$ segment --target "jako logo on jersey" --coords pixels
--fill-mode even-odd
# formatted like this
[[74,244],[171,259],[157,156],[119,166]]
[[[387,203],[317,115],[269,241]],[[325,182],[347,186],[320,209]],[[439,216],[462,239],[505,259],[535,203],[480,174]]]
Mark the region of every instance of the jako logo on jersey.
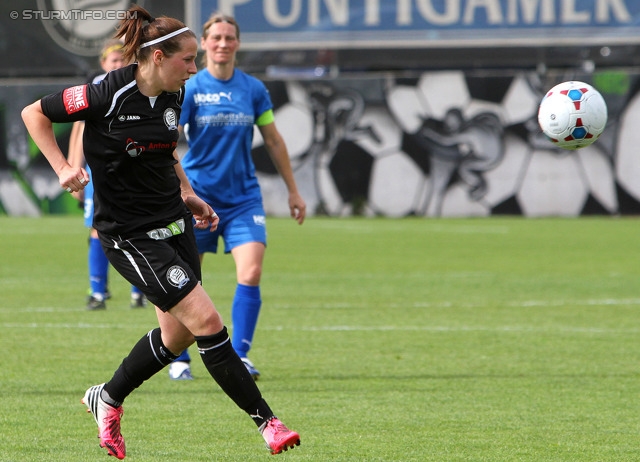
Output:
[[128,137],[127,142],[125,149],[130,156],[133,157],[137,157],[142,154],[142,152],[146,149],[142,146],[139,146],[136,141]]
[[190,280],[186,272],[182,267],[178,266],[173,266],[167,270],[166,276],[169,283],[174,286],[180,288],[184,287]]
[[136,121],[141,119],[142,118],[138,115],[119,115],[118,118],[118,120],[122,122],[127,121]]
[[165,124],[169,130],[176,130],[178,129],[177,125],[178,121],[177,119],[177,115],[174,109],[170,108],[169,108],[164,111],[164,115],[163,116]]
[[217,93],[197,93],[193,95],[195,105],[216,104],[220,104],[221,99],[224,98],[229,102],[232,102],[231,96],[231,92],[227,93],[223,92]]
[[63,93],[63,100],[67,114],[71,114],[88,107],[88,103],[86,93],[86,85],[80,85],[65,89]]
[[266,225],[266,220],[264,215],[253,215],[253,218],[254,224],[258,225],[262,225],[262,226]]

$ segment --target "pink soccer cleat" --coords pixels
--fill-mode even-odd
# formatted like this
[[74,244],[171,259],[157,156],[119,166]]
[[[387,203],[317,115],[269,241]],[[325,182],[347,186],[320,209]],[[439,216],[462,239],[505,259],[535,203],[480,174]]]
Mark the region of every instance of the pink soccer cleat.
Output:
[[260,430],[268,448],[271,452],[271,454],[279,454],[284,451],[287,451],[290,447],[292,450],[295,446],[300,445],[300,437],[297,432],[289,430],[279,419],[274,417],[261,426]]
[[81,402],[87,406],[87,411],[92,414],[98,426],[100,442],[100,446],[107,449],[109,455],[114,456],[119,459],[124,459],[126,454],[125,443],[124,439],[120,431],[120,423],[123,412],[122,406],[115,408],[102,400],[100,394],[105,384],[101,384],[92,387],[87,390]]

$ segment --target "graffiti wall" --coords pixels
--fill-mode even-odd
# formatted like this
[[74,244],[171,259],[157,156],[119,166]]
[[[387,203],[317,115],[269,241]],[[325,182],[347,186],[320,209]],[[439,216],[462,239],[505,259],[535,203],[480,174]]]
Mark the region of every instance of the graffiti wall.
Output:
[[[243,69],[267,80],[276,109],[276,122],[287,143],[297,181],[312,214],[383,216],[483,216],[510,214],[530,217],[635,214],[640,213],[640,161],[635,153],[640,140],[640,93],[638,89],[640,62],[640,2],[633,0],[583,0],[579,2],[469,1],[357,1],[165,0],[106,0],[99,2],[27,0],[0,3],[0,46],[8,64],[0,69],[0,214],[37,216],[46,213],[82,213],[78,203],[60,189],[56,176],[29,138],[19,115],[23,107],[45,94],[86,81],[88,72],[97,66],[97,52],[132,2],[140,4],[156,15],[164,14],[182,19],[198,33],[213,10],[235,15],[242,26],[242,48],[238,58]],[[564,80],[582,80],[595,86],[604,96],[610,113],[607,128],[595,145],[573,152],[556,149],[540,134],[536,118],[538,104],[546,90]],[[288,216],[287,194],[255,131],[254,156],[268,214]],[[71,126],[63,124],[54,126],[60,145],[65,152]]]
[[[37,216],[46,213],[83,213],[77,201],[68,194],[62,192],[57,179],[46,160],[28,136],[20,115],[22,108],[44,95],[67,86],[63,83],[52,83],[31,85],[18,82],[14,85],[6,85],[0,86],[0,167],[0,213],[11,215]],[[61,149],[67,152],[71,124],[55,124],[54,129]]]
[[[310,213],[337,216],[359,215],[396,217],[411,216],[485,216],[507,214],[531,217],[635,214],[640,213],[640,157],[637,152],[640,141],[640,99],[638,75],[620,69],[587,74],[540,74],[533,71],[493,74],[457,71],[426,72],[409,78],[391,74],[353,78],[267,81],[275,106],[276,124],[286,140],[299,187],[309,206]],[[36,98],[73,83],[64,81],[46,84],[5,86],[0,88],[0,137],[0,210],[3,214],[36,216],[45,213],[81,213],[78,203],[60,189],[57,179],[36,147],[31,143],[20,118],[21,109]],[[563,80],[583,80],[598,88],[607,102],[610,117],[604,133],[594,145],[574,152],[557,149],[539,132],[536,109],[546,89]],[[288,216],[286,188],[270,161],[256,129],[253,152],[269,215]],[[63,124],[55,127],[59,143],[65,152],[70,127]]]
[[[312,211],[333,216],[357,214],[396,217],[410,216],[484,216],[506,214],[530,217],[633,214],[640,212],[640,157],[636,153],[640,135],[636,128],[640,122],[640,97],[637,93],[638,76],[624,71],[609,70],[585,75],[576,74],[546,75],[530,72],[496,75],[480,75],[458,71],[427,72],[412,78],[384,77],[322,81],[268,82],[276,108],[276,122],[288,144],[297,179]],[[606,131],[594,145],[577,151],[556,149],[540,132],[537,122],[537,107],[546,90],[564,80],[584,80],[600,90],[608,104],[609,116]],[[269,213],[286,215],[286,192],[262,148],[257,130],[254,153]]]

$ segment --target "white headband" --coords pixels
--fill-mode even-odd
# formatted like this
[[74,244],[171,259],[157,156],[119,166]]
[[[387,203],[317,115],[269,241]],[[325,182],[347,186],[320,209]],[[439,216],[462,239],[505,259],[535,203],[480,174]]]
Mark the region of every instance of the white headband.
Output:
[[140,47],[140,49],[153,45],[173,37],[184,32],[189,30],[188,26],[182,28],[175,31],[148,42],[143,43]]

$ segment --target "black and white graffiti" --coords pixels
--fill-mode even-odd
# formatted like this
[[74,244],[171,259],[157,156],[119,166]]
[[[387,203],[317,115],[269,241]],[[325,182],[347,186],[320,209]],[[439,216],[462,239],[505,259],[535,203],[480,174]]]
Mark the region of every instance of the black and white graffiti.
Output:
[[[410,216],[434,217],[516,215],[526,217],[640,214],[640,157],[635,153],[640,142],[640,96],[638,75],[626,73],[604,73],[597,75],[542,75],[532,71],[501,75],[475,75],[461,71],[427,72],[411,78],[380,76],[267,82],[274,104],[276,123],[287,144],[297,182],[311,215],[347,216],[352,215],[399,217]],[[66,201],[55,178],[30,143],[19,118],[20,108],[37,95],[54,89],[17,86],[0,90],[0,114],[4,122],[4,151],[0,152],[0,213],[35,215],[77,206]],[[545,91],[557,82],[572,79],[591,81],[606,99],[610,115],[606,130],[595,144],[574,152],[557,149],[541,134],[537,122],[537,107]],[[253,154],[268,214],[288,217],[287,191],[264,149],[259,131],[255,130]],[[59,142],[64,143],[65,133],[61,126]]]
[[[503,214],[530,216],[577,216],[587,214],[637,213],[640,189],[636,180],[640,162],[633,153],[638,140],[634,126],[640,117],[640,97],[632,98],[625,110],[619,101],[609,108],[609,123],[606,132],[596,144],[574,152],[559,150],[543,137],[537,124],[537,108],[544,92],[560,78],[568,79],[574,76],[542,77],[534,72],[495,77],[472,77],[461,71],[425,73],[414,79],[375,79],[316,82],[279,82],[270,84],[276,107],[276,121],[290,148],[296,174],[313,211],[334,216],[357,214],[395,217],[410,216],[484,216]],[[271,167],[259,167],[268,210],[283,199],[284,188]],[[262,165],[266,157],[257,147],[255,157]],[[271,191],[281,195],[277,201]]]

